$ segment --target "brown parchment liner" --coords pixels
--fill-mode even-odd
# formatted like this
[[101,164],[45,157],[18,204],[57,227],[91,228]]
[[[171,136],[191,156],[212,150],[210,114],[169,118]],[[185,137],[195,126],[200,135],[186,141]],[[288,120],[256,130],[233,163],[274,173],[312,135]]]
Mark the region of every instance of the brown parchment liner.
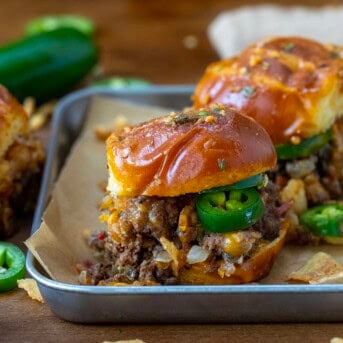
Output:
[[[85,230],[92,230],[105,227],[98,220],[99,213],[98,205],[103,196],[99,183],[107,179],[105,143],[97,139],[94,134],[94,128],[100,125],[111,125],[117,115],[124,115],[130,123],[135,123],[168,113],[169,110],[160,108],[128,103],[103,97],[94,97],[88,111],[87,121],[79,138],[73,147],[71,152],[56,184],[53,191],[51,200],[44,214],[41,225],[37,232],[25,242],[29,249],[52,279],[65,283],[78,284],[78,275],[75,267],[78,262],[89,259],[93,260],[93,251],[89,249],[85,242],[83,234]],[[322,245],[318,247],[304,246],[288,246],[284,247],[277,259],[269,275],[259,283],[270,284],[284,283],[288,275],[299,268],[316,252],[323,251],[334,257],[338,262],[343,263],[343,246],[336,246]]]

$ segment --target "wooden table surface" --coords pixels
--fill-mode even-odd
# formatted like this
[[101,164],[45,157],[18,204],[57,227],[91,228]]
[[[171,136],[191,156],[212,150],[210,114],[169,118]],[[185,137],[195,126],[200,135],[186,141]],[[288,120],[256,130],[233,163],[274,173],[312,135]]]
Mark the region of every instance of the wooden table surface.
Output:
[[[42,15],[54,13],[73,13],[88,16],[95,21],[97,29],[97,40],[101,53],[101,66],[105,75],[133,76],[146,78],[155,83],[166,84],[196,83],[207,65],[218,58],[208,41],[206,35],[207,26],[221,11],[235,8],[243,4],[261,4],[265,1],[247,1],[229,0],[211,1],[183,0],[170,2],[146,0],[112,0],[60,0],[56,1],[42,0],[2,0],[0,4],[0,44],[20,37],[23,33],[25,23],[30,19]],[[328,342],[335,336],[343,337],[343,325],[339,323],[328,324],[261,324],[191,325],[80,325],[66,322],[54,316],[46,305],[33,301],[20,289],[0,295],[0,342],[100,342],[139,338],[147,342]],[[326,4],[339,4],[341,0],[333,1],[288,1],[281,2],[288,5],[302,4],[309,6],[320,6]],[[28,226],[10,240],[23,247],[22,243],[29,234]],[[185,41],[189,38],[197,43],[192,48],[188,47]]]

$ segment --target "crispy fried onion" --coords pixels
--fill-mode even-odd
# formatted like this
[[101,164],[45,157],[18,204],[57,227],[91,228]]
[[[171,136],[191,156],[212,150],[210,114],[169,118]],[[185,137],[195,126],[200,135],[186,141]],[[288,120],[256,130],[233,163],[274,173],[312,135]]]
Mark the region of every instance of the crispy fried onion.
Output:
[[288,277],[288,281],[292,281],[301,282],[312,284],[321,283],[343,283],[343,265],[339,264],[333,257],[326,253],[322,252],[318,252],[309,259],[300,269],[296,271],[291,273]]
[[172,258],[172,262],[171,262],[174,275],[177,276],[179,271],[179,260],[180,252],[173,242],[169,241],[167,238],[163,237],[161,237],[160,240],[161,244],[165,250],[170,256]]

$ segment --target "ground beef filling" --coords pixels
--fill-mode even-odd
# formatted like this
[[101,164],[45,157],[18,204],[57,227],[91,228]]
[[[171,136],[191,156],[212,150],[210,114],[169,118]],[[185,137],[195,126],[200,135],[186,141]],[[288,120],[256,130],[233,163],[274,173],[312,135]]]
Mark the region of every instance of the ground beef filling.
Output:
[[315,153],[306,158],[289,161],[280,161],[275,169],[268,174],[269,178],[278,185],[281,190],[281,199],[285,202],[289,202],[292,207],[288,214],[292,224],[288,233],[288,239],[294,242],[306,244],[319,242],[319,238],[313,234],[299,223],[299,216],[310,207],[323,204],[330,201],[343,199],[343,120],[339,120],[333,127],[333,140]]
[[[9,148],[4,156],[0,160],[0,237],[7,237],[14,233],[17,228],[16,221],[22,215],[27,213],[32,210],[39,187],[41,169],[44,159],[44,151],[40,142],[33,137],[29,136],[18,137],[15,141]],[[26,190],[28,192],[24,198],[22,195]]]
[[[237,233],[235,238],[240,240],[240,254],[233,254],[227,247],[227,235],[208,233],[204,231],[199,222],[195,209],[195,195],[189,195],[172,198],[146,197],[142,196],[135,198],[117,201],[114,206],[121,209],[114,215],[116,219],[108,226],[108,230],[92,234],[88,240],[89,245],[96,250],[98,263],[87,262],[79,266],[80,272],[80,282],[88,284],[116,284],[120,283],[137,284],[174,284],[178,281],[172,254],[168,254],[171,245],[179,251],[179,258],[178,267],[182,266],[187,267],[188,259],[187,255],[194,246],[206,253],[206,262],[208,262],[208,272],[215,271],[218,266],[217,261],[222,260],[226,275],[235,268],[234,265],[242,262],[250,257],[261,243],[273,240],[278,236],[281,225],[282,215],[282,207],[278,197],[279,191],[274,183],[271,182],[260,192],[265,204],[265,216],[251,228]],[[110,217],[108,222],[112,222]]]

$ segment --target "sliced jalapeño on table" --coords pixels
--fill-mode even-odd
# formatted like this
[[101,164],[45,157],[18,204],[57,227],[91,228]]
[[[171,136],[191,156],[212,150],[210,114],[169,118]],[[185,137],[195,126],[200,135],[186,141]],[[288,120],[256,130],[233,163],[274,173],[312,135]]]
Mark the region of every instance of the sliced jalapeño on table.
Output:
[[16,246],[10,243],[0,242],[0,292],[8,291],[16,287],[17,283],[17,280],[23,278],[25,274],[25,257],[22,251]]

